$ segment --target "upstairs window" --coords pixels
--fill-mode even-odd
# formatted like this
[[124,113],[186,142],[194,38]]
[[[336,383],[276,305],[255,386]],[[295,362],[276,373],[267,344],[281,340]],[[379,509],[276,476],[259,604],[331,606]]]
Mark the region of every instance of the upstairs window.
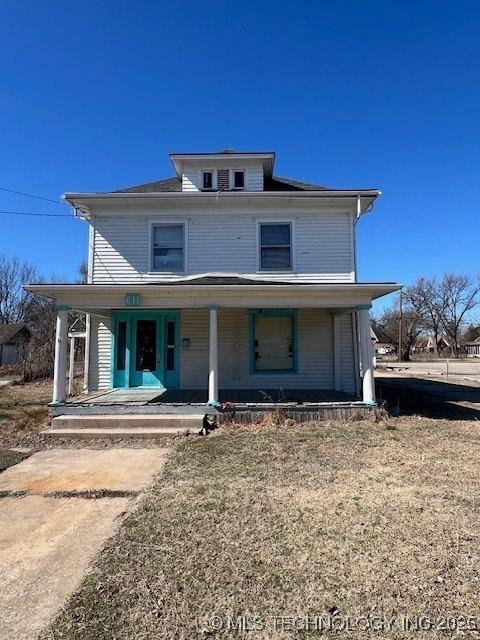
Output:
[[205,190],[209,190],[213,189],[213,172],[211,171],[204,171],[203,174],[203,187],[201,187]]
[[245,170],[217,169],[214,170],[205,170],[201,172],[201,189],[205,191],[216,190],[220,191],[235,190],[245,190]]
[[153,229],[152,238],[153,242],[152,253],[152,266],[154,271],[184,271],[185,267],[185,228],[184,224],[154,224]]
[[242,170],[235,170],[234,173],[234,189],[244,189],[245,183],[245,172]]
[[291,223],[262,223],[260,226],[260,258],[259,262],[260,270],[279,271],[287,271],[292,269]]

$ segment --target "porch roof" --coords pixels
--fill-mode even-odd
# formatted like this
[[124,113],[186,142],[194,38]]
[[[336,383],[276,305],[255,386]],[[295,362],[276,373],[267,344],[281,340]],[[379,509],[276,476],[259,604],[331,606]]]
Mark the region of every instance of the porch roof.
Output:
[[[317,283],[250,280],[245,278],[223,277],[203,278],[173,282],[105,284],[30,284],[25,286],[26,290],[55,300],[57,304],[92,313],[100,310],[123,309],[159,309],[205,308],[211,306],[238,308],[339,308],[348,308],[368,304],[373,300],[398,290],[401,286],[395,283]],[[133,307],[126,304],[126,295],[138,295],[138,303]]]

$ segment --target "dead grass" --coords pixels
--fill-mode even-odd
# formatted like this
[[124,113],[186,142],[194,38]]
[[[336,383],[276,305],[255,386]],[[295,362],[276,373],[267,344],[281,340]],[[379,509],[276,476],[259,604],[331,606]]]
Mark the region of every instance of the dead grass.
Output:
[[[444,616],[477,615],[480,581],[479,474],[480,434],[478,423],[404,419],[375,422],[224,429],[207,438],[191,440],[179,445],[149,495],[143,499],[99,557],[93,569],[44,638],[55,639],[162,639],[231,638],[244,636],[229,623],[241,624],[242,616],[251,629],[248,637],[266,639],[319,637],[319,631],[291,631],[273,618],[284,616],[341,616],[350,616],[353,626],[358,615],[398,618],[390,632],[352,629],[326,633],[323,637],[362,638],[445,638],[443,630],[404,632],[399,616],[429,615],[440,626]],[[209,620],[216,615],[224,622],[222,630],[212,630]],[[460,637],[479,637],[468,632]]]
[[1,472],[14,465],[20,462],[28,457],[27,453],[5,449],[0,448],[0,472]]
[[144,439],[71,439],[49,438],[39,433],[50,426],[50,421],[48,417],[48,404],[51,400],[52,386],[52,380],[43,380],[26,383],[16,383],[9,386],[0,388],[0,447],[28,447],[34,450],[53,448],[95,448],[99,449],[119,447],[138,448],[153,448],[170,446],[178,440],[178,436],[166,436],[164,440]]
[[0,446],[37,446],[40,440],[39,432],[48,426],[47,405],[51,398],[51,381],[40,381],[32,383],[16,384],[0,388]]

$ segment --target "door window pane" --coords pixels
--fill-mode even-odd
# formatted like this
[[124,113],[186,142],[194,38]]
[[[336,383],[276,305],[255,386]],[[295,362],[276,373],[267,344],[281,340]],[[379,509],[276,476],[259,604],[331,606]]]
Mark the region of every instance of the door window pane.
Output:
[[167,325],[166,338],[167,342],[166,347],[166,370],[171,371],[175,369],[175,342],[176,338],[175,333],[176,323],[172,321],[167,321]]
[[127,324],[124,320],[120,322],[118,322],[117,329],[117,343],[116,366],[117,371],[125,371],[126,355],[126,336]]
[[179,225],[155,225],[153,228],[153,237],[152,266],[154,270],[169,271],[184,271],[184,246],[185,242],[184,237],[184,224]]
[[156,371],[156,355],[157,351],[156,336],[156,328],[157,324],[155,320],[137,320],[136,349],[136,371]]
[[272,317],[266,316],[258,316],[254,318],[254,369],[257,371],[290,371],[294,369],[293,360],[293,318],[290,316],[276,316]]
[[291,246],[291,226],[289,222],[285,224],[260,224],[260,269],[276,270],[280,271],[292,269]]

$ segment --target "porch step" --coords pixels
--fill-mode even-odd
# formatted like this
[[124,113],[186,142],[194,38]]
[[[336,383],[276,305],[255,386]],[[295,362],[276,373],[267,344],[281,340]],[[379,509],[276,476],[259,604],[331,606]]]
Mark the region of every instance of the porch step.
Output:
[[187,434],[191,433],[196,434],[198,431],[186,428],[173,429],[169,428],[153,427],[145,428],[141,427],[121,428],[104,427],[100,428],[93,428],[82,427],[78,428],[53,428],[40,432],[48,438],[77,439],[161,439],[178,434]]
[[52,418],[51,430],[55,432],[60,430],[79,429],[101,430],[105,429],[128,430],[138,430],[160,429],[168,433],[174,433],[180,431],[198,431],[202,428],[203,420],[203,414],[144,414],[108,415],[63,415]]

